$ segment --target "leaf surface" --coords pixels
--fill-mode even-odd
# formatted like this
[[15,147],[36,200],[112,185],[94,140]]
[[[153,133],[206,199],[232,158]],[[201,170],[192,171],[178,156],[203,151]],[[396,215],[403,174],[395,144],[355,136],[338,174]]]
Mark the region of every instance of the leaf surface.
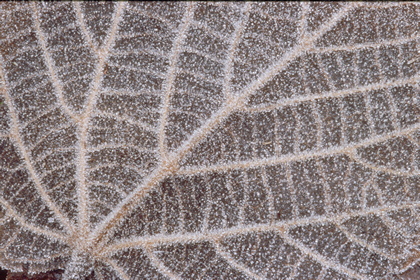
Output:
[[275,3],[126,2],[108,3],[77,2],[73,3],[0,3],[0,93],[0,265],[14,272],[38,273],[62,269],[64,279],[83,279],[92,274],[98,279],[392,279],[419,260],[420,157],[419,90],[420,51],[419,47],[420,7],[412,3]]

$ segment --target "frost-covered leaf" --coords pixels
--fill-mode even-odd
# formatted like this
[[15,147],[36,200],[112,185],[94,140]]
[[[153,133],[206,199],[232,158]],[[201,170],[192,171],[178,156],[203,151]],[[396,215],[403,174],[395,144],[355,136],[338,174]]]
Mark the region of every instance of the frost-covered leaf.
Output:
[[36,273],[64,270],[63,279],[196,279],[393,279],[414,265],[420,258],[420,148],[419,100],[420,40],[420,6],[415,3],[228,2],[224,3],[180,2],[60,2],[36,3],[0,3],[0,265],[14,272]]

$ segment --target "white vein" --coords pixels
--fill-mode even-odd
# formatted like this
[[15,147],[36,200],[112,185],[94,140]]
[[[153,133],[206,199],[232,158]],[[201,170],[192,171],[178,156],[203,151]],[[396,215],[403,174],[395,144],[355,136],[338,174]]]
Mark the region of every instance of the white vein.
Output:
[[266,232],[282,232],[294,227],[315,224],[338,223],[347,219],[375,214],[381,215],[381,214],[393,211],[407,209],[420,206],[420,202],[407,202],[406,204],[398,206],[386,206],[367,208],[363,210],[339,214],[314,215],[314,216],[302,218],[297,217],[292,220],[278,221],[274,223],[239,225],[234,227],[202,232],[192,232],[181,234],[158,234],[151,236],[144,236],[116,241],[112,244],[101,249],[101,254],[110,254],[114,252],[135,246],[155,246],[164,244],[185,243],[194,243],[202,241],[221,240],[226,237],[249,233]]
[[85,23],[85,22],[81,7],[81,3],[77,1],[76,1],[72,3],[74,8],[79,26],[82,31],[83,36],[84,36],[86,41],[95,53],[98,53],[98,51],[92,39],[92,37],[88,31],[88,29]]
[[399,136],[412,133],[420,128],[420,124],[416,124],[407,128],[365,139],[365,140],[355,143],[317,150],[309,151],[296,154],[290,154],[277,157],[261,158],[252,160],[240,161],[224,164],[218,164],[207,166],[199,166],[185,167],[178,170],[177,174],[188,175],[233,169],[249,169],[255,167],[267,166],[304,160],[312,158],[323,157],[340,154],[345,154],[351,156],[354,160],[359,161],[373,169],[392,173],[405,176],[419,175],[414,171],[394,170],[389,168],[381,167],[371,164],[356,157],[355,155],[358,148],[362,148],[374,144],[384,142]]
[[378,172],[382,172],[399,176],[415,176],[420,174],[417,170],[411,171],[412,170],[393,169],[385,166],[375,165],[374,164],[369,162],[361,157],[355,152],[347,152],[346,154],[354,161],[372,170],[374,170]]
[[112,48],[120,21],[122,17],[123,10],[125,6],[126,2],[119,2],[117,6],[107,40],[104,45],[99,51],[99,58],[90,92],[84,111],[80,117],[78,122],[79,126],[78,132],[79,136],[79,140],[77,152],[77,161],[78,163],[76,173],[78,184],[77,188],[78,204],[78,225],[81,236],[87,235],[88,223],[87,203],[88,203],[87,197],[86,170],[87,158],[86,160],[87,136],[88,125],[97,96],[99,92],[103,74],[103,70],[111,48]]
[[34,17],[34,25],[37,37],[42,51],[44,56],[44,60],[47,66],[50,77],[56,91],[57,96],[61,106],[68,116],[75,120],[75,116],[71,110],[67,107],[63,94],[63,88],[61,83],[57,75],[57,69],[55,69],[54,63],[48,51],[47,41],[44,32],[42,31],[39,16],[39,12],[40,13],[38,8],[37,3],[32,3],[33,8],[36,13]]
[[301,95],[296,97],[285,99],[277,103],[264,105],[252,106],[245,108],[238,108],[237,110],[245,111],[250,112],[263,112],[270,111],[284,107],[293,105],[309,101],[314,101],[323,99],[343,97],[347,96],[361,92],[366,92],[395,87],[402,86],[410,84],[412,85],[418,82],[420,78],[420,73],[410,78],[403,78],[391,81],[383,82],[376,83],[365,86],[361,86],[355,87],[349,89],[337,90],[332,90],[326,93],[316,94]]
[[131,280],[131,278],[125,273],[123,268],[122,268],[114,261],[108,258],[101,258],[100,260],[109,265],[118,275],[119,276],[124,280]]
[[228,50],[227,57],[225,64],[224,75],[223,90],[225,94],[225,97],[230,97],[231,93],[232,94],[230,86],[230,82],[232,78],[233,63],[235,52],[241,40],[241,37],[249,18],[249,12],[251,8],[252,3],[247,1],[243,8],[242,15],[243,13],[242,19],[235,25],[237,26],[234,31],[230,45]]
[[190,2],[186,7],[186,10],[176,38],[173,43],[171,54],[169,56],[169,60],[170,64],[166,76],[165,82],[163,86],[165,92],[162,106],[160,123],[159,128],[159,147],[161,159],[163,161],[165,161],[166,157],[165,130],[167,123],[167,119],[169,114],[170,106],[170,101],[172,94],[175,80],[176,76],[177,67],[179,56],[182,50],[183,43],[186,38],[190,23],[194,13],[194,7],[195,3]]
[[357,272],[342,265],[337,262],[333,261],[330,260],[318,253],[306,247],[306,246],[290,237],[285,233],[280,234],[284,240],[291,245],[296,248],[300,249],[305,255],[309,256],[318,262],[324,265],[325,266],[332,268],[351,277],[362,280],[367,280],[372,279],[368,276],[365,276],[358,273]]
[[259,276],[244,265],[235,260],[229,253],[224,251],[218,241],[211,242],[214,246],[216,253],[220,256],[232,267],[243,273],[247,276],[257,280],[263,280],[264,278]]
[[0,202],[6,210],[6,215],[13,217],[17,222],[18,220],[19,225],[30,230],[31,231],[50,238],[54,240],[58,240],[63,242],[67,242],[67,238],[61,234],[54,232],[50,230],[46,230],[42,228],[40,228],[29,223],[18,214],[6,200],[0,198]]
[[[10,131],[14,138],[22,156],[25,163],[27,169],[31,177],[42,200],[44,201],[48,208],[50,208],[54,214],[68,232],[72,232],[72,227],[70,222],[61,212],[49,196],[46,190],[43,186],[40,179],[37,174],[33,166],[32,161],[28,152],[26,149],[22,139],[19,132],[19,124],[16,110],[15,110],[12,99],[7,90],[3,90],[5,102],[9,109],[9,113],[11,120],[11,126]],[[3,81],[4,79],[3,69],[0,69],[0,76]]]
[[382,48],[396,45],[400,45],[418,40],[420,36],[413,36],[411,37],[405,37],[397,39],[387,40],[383,40],[379,42],[369,42],[357,44],[349,45],[345,45],[325,47],[317,47],[311,50],[311,53],[319,53],[317,54],[324,53],[344,51],[349,52],[347,51],[352,51],[368,49],[375,49],[379,51],[379,48]]
[[143,248],[146,255],[154,266],[155,266],[160,273],[165,276],[172,280],[181,280],[182,278],[169,269],[155,254],[150,246],[147,246]]
[[402,257],[397,255],[392,255],[384,251],[380,248],[379,248],[358,237],[354,234],[347,230],[345,227],[338,224],[334,225],[343,233],[344,233],[349,240],[361,246],[362,247],[366,248],[372,252],[373,252],[387,259],[392,260],[397,260]]

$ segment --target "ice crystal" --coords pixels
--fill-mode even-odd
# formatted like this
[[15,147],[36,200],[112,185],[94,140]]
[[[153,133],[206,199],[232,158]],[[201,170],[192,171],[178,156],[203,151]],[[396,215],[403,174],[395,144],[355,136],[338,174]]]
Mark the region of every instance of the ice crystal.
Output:
[[33,3],[0,3],[0,265],[12,271],[32,274],[61,269],[64,279],[83,279],[89,275],[101,279],[393,279],[414,265],[420,257],[419,111],[420,29],[420,6],[416,3],[229,2],[225,3],[181,2],[31,2]]

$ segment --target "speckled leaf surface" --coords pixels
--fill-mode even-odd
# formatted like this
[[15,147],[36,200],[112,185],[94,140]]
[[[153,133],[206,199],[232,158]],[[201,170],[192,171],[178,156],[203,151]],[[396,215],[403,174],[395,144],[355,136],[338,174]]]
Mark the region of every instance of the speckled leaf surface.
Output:
[[420,176],[419,72],[420,68],[420,6],[416,3],[316,3],[285,3],[116,2],[32,3],[0,3],[0,266],[15,272],[37,273],[64,269],[63,279],[83,279],[90,275],[102,279],[395,279],[420,259]]

